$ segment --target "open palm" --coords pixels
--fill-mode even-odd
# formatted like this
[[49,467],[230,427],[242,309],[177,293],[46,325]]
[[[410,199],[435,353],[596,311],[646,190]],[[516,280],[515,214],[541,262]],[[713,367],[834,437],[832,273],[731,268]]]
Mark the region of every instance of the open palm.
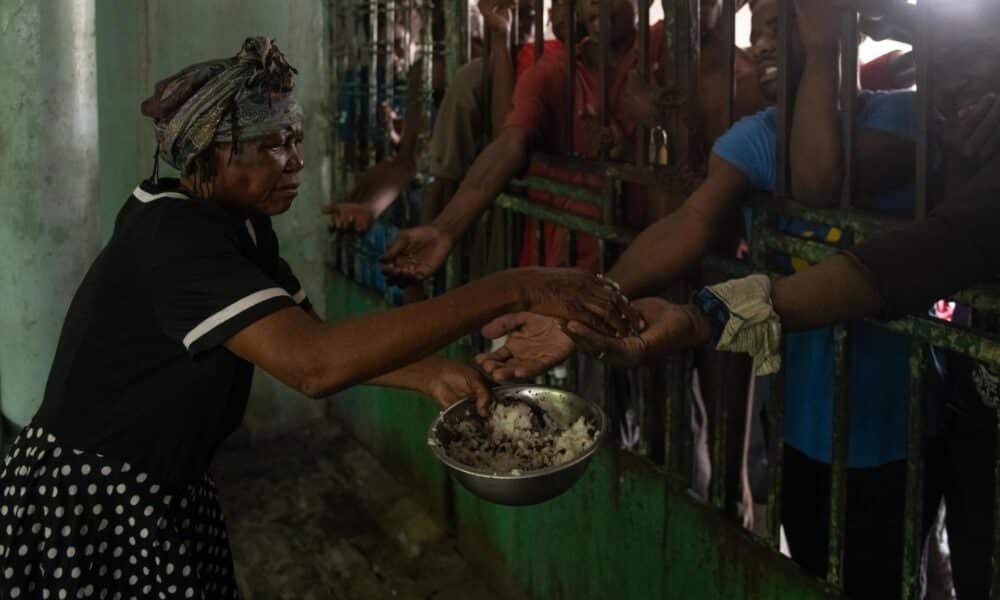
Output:
[[476,355],[476,361],[484,371],[495,381],[530,378],[541,374],[565,361],[574,350],[574,344],[570,338],[563,333],[558,320],[533,313],[522,312],[499,317],[485,326],[482,331],[485,338],[496,339],[507,336],[505,345],[495,351]]

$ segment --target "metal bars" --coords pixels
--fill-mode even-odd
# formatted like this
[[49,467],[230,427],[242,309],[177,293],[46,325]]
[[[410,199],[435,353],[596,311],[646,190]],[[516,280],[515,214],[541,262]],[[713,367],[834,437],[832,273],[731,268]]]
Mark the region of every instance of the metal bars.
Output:
[[855,181],[856,160],[855,126],[858,102],[858,13],[852,2],[847,2],[840,10],[839,44],[840,48],[840,110],[842,126],[843,164],[843,178],[841,190],[840,207],[847,210],[851,207],[856,190]]
[[[854,8],[845,9],[838,17],[841,76],[839,91],[844,149],[844,184],[840,211],[807,209],[790,202],[789,147],[794,84],[789,77],[792,54],[793,0],[779,0],[779,93],[776,197],[782,202],[756,206],[752,253],[754,270],[769,273],[768,253],[780,252],[818,262],[838,250],[832,246],[775,232],[772,221],[778,216],[790,216],[851,230],[856,241],[900,225],[900,221],[872,217],[851,208],[856,177],[854,128],[857,112],[856,76],[858,15]],[[574,158],[575,104],[577,69],[575,48],[577,33],[574,2],[568,0],[564,7],[569,18],[567,98],[573,107],[565,112],[565,157],[535,156],[541,162],[604,176],[608,187],[598,191],[529,176],[513,183],[514,190],[540,189],[601,207],[602,221],[592,220],[532,202],[519,195],[501,194],[495,208],[505,212],[502,229],[504,265],[511,266],[517,253],[515,215],[534,217],[538,224],[525,234],[535,238],[538,262],[545,262],[545,223],[552,223],[569,230],[564,250],[568,263],[575,263],[577,233],[598,237],[601,267],[609,266],[609,246],[630,243],[635,233],[617,224],[615,204],[624,181],[652,185],[677,174],[672,169],[648,169],[648,136],[644,133],[638,140],[637,164],[625,165]],[[364,34],[369,44],[349,53],[347,43],[337,43],[334,55],[335,90],[346,106],[356,102],[354,132],[366,131],[371,139],[336,139],[335,189],[345,190],[351,170],[376,159],[374,142],[379,80],[384,80],[384,97],[392,100],[392,44],[397,7],[389,0],[356,0],[350,3],[333,3],[338,33],[354,24],[354,34]],[[1000,341],[923,318],[910,318],[878,325],[912,337],[904,556],[903,593],[912,595],[920,553],[923,419],[921,379],[929,345],[952,350],[991,364],[1000,365]],[[848,329],[837,329],[834,435],[829,531],[828,580],[840,585],[844,527],[849,414],[850,369]],[[698,2],[662,0],[668,20],[666,28],[672,79],[692,107],[698,63]],[[917,69],[918,76],[917,219],[928,211],[930,87],[929,0],[918,4]],[[669,401],[662,406],[664,460],[672,472],[690,468],[688,425],[685,386],[689,384],[690,366],[679,361],[681,373],[671,367],[660,386],[672,389]],[[772,396],[767,408],[769,423],[769,476],[768,510],[772,547],[778,547],[781,510],[784,433],[784,375],[772,377]],[[423,64],[420,88],[406,92],[422,95],[424,115],[430,115],[433,3],[423,0],[418,6],[424,23],[420,35]],[[600,5],[600,123],[606,126],[610,119],[609,77],[610,19],[609,2]],[[735,0],[723,0],[723,57],[728,95],[725,109],[731,121],[734,113],[733,81]],[[461,37],[454,27],[463,18],[460,0],[444,0],[449,73],[460,60],[453,51]],[[639,69],[648,82],[650,73],[648,5],[639,2]],[[690,112],[677,111],[672,139],[674,164],[689,148]],[[989,289],[967,291],[962,297],[987,310],[1000,310],[1000,293]],[[714,461],[724,460],[725,406],[715,405],[714,444]],[[713,504],[723,508],[726,500],[722,472],[736,467],[716,462]],[[535,58],[542,56],[542,2],[535,0]],[[351,81],[344,80],[350,62],[369,68],[366,81],[357,68]],[[994,597],[1000,597],[1000,564],[994,553]],[[739,271],[747,266],[717,259],[712,264]],[[460,282],[461,275],[452,263],[448,282]],[[385,33],[380,47],[379,10],[384,14]],[[351,156],[348,148],[367,149],[367,156]],[[378,48],[384,48],[385,66],[379,72]],[[357,255],[374,255],[370,248],[358,247]],[[1000,497],[1000,465],[997,461],[997,493]],[[1000,519],[995,519],[995,534],[1000,542]]]

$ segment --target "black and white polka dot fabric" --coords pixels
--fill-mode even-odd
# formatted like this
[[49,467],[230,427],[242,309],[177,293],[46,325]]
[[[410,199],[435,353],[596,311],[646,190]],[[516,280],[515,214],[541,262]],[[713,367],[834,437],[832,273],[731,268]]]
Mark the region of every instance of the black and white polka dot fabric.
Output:
[[0,598],[80,599],[183,598],[214,599],[239,598],[225,526],[213,483],[206,475],[201,482],[169,490],[129,464],[112,460],[100,455],[63,447],[54,436],[34,425],[23,430],[10,449],[0,478]]

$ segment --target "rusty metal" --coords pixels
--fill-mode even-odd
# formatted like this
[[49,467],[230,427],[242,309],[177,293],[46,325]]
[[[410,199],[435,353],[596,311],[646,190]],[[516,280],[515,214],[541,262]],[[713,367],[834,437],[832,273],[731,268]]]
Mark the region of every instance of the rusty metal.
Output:
[[534,0],[533,8],[534,28],[534,41],[535,45],[534,52],[534,58],[536,62],[543,56],[544,50],[544,0]]
[[735,119],[735,102],[734,79],[736,43],[735,36],[735,22],[736,0],[723,0],[722,30],[723,48],[723,66],[725,77],[727,123],[732,124]]
[[[638,69],[639,75],[643,82],[648,84],[650,79],[649,34],[649,11],[651,2],[638,2],[639,15],[637,45],[638,43]],[[642,124],[637,128],[636,141],[636,166],[643,167],[649,163],[650,157],[648,140],[649,136],[649,129]]]
[[575,102],[576,82],[576,70],[577,25],[575,1],[571,0],[566,0],[565,7],[567,14],[568,37],[565,55],[567,62],[567,103],[569,109],[564,111],[565,125],[564,123],[565,146],[564,151],[569,156],[575,156],[574,134],[576,106]]
[[772,549],[776,551],[780,549],[783,481],[784,435],[786,383],[785,372],[780,371],[771,377],[771,396],[767,408],[769,427],[768,467],[769,483],[767,509],[769,534],[768,542]]
[[[395,0],[383,0],[384,7],[383,16],[384,20],[385,40],[382,44],[383,62],[383,98],[389,107],[393,107],[395,98],[396,72],[394,61],[395,45]],[[393,151],[392,134],[394,126],[391,120],[387,119],[386,128],[384,138],[383,157],[389,157]]]
[[367,145],[368,154],[367,159],[367,166],[373,166],[377,161],[377,147],[374,133],[378,128],[378,56],[379,52],[378,43],[378,0],[368,0],[368,28],[367,35],[368,62],[367,81],[368,87],[367,104],[367,130],[369,134]]
[[849,433],[849,408],[851,391],[850,350],[848,329],[846,325],[839,325],[834,328],[834,355],[833,416],[830,507],[828,532],[829,536],[827,579],[829,584],[840,586],[843,580],[842,559],[845,537],[847,486],[846,476],[847,472]]
[[932,112],[931,102],[932,94],[931,59],[932,49],[930,44],[932,27],[931,1],[925,0],[917,5],[917,43],[914,49],[915,54],[917,87],[915,103],[916,117],[916,180],[915,217],[918,221],[926,219],[929,208],[928,188],[931,174],[930,144]]
[[902,566],[903,570],[902,583],[902,597],[906,600],[916,597],[919,585],[921,553],[924,546],[923,534],[923,483],[924,464],[923,455],[925,422],[924,407],[924,375],[927,364],[928,349],[925,344],[914,341],[911,345],[909,362],[910,374],[906,476],[906,492],[904,506],[904,532]]
[[840,202],[841,209],[848,209],[852,206],[855,193],[856,149],[855,123],[858,104],[858,13],[852,2],[847,4],[840,11],[840,29],[839,33],[840,57],[840,107],[843,153],[843,177]]
[[[610,84],[609,79],[609,58],[611,50],[611,32],[610,3],[602,0],[599,4],[599,22],[600,30],[598,67],[600,72],[598,80],[599,90],[599,121],[602,128],[608,127],[610,120],[609,91]],[[601,159],[606,161],[608,148],[602,144],[601,153]]]
[[790,68],[794,46],[792,42],[793,12],[793,0],[778,0],[779,6],[778,78],[778,100],[776,166],[777,167],[775,196],[782,201],[791,196],[790,151],[791,113],[793,106],[794,91],[791,79]]

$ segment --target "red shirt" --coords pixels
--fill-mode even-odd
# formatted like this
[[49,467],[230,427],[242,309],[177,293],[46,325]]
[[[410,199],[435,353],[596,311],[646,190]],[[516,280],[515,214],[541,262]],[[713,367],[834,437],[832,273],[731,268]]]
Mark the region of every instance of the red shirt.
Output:
[[[536,44],[532,42],[521,47],[517,55],[515,76],[518,80],[535,62],[535,50]],[[552,40],[544,40],[543,44],[544,56],[551,56],[557,53],[564,51],[564,44],[557,38]]]
[[[527,132],[533,149],[554,154],[566,154],[565,137],[568,67],[564,52],[543,54],[542,59],[519,78],[514,92],[512,108],[504,125],[517,127]],[[587,45],[599,43],[587,37],[579,44],[576,55],[573,149],[580,157],[593,158],[587,122],[582,116],[587,113],[597,114],[599,109],[600,76],[598,72],[587,67],[581,56]],[[609,89],[609,118],[620,128],[627,138],[634,139],[637,124],[621,105],[620,101],[628,73],[638,66],[639,53],[637,45],[617,63]],[[529,196],[533,201],[552,206],[566,212],[600,221],[601,209],[595,205],[532,189]],[[598,190],[604,190],[604,177],[592,174],[554,169],[533,163],[527,173]],[[567,232],[562,228],[546,222],[543,237],[545,266],[566,266]],[[646,199],[645,190],[640,186],[624,184],[623,189],[627,225],[644,226]],[[597,242],[592,236],[579,235],[577,245],[577,266],[595,271],[598,266]],[[664,55],[664,26],[662,20],[649,29],[651,69],[657,72]],[[537,264],[533,220],[527,218],[520,263],[524,265]]]

